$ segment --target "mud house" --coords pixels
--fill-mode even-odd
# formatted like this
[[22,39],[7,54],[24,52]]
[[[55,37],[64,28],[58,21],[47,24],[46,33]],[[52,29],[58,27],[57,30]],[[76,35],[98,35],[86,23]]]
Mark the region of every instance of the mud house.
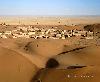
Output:
[[56,37],[60,39],[62,36],[61,34],[56,34]]
[[28,35],[35,35],[37,33],[33,32],[28,32]]
[[1,35],[1,39],[2,38],[6,39],[8,37],[5,35]]
[[5,33],[3,34],[7,35],[11,35],[13,33],[10,31],[5,31]]
[[65,36],[66,35],[62,35],[61,39],[66,39]]
[[84,38],[89,39],[93,39],[93,32],[89,32],[91,31],[87,32],[87,36]]
[[0,37],[2,34],[3,33],[0,33]]

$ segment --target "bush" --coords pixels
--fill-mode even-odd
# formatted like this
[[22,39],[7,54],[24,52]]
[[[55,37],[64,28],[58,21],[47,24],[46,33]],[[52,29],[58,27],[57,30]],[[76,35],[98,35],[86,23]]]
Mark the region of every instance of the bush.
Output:
[[57,60],[52,58],[48,60],[46,64],[46,68],[55,68],[59,66],[59,64]]

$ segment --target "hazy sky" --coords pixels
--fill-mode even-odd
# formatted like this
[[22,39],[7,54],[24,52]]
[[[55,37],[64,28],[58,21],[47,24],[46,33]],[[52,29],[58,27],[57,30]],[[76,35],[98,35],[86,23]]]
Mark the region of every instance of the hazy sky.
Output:
[[0,0],[0,15],[100,15],[100,0]]

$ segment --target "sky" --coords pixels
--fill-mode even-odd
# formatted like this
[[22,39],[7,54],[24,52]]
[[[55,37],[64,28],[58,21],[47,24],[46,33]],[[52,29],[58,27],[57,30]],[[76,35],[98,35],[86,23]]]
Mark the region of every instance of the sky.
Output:
[[36,16],[41,15],[100,15],[100,0],[0,0],[0,15],[38,15]]

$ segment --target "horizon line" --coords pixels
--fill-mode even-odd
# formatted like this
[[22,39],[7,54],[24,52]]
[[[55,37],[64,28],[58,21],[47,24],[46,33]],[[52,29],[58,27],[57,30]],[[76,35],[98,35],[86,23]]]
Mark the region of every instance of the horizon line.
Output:
[[91,18],[91,16],[95,17],[96,16],[96,17],[100,16],[100,15],[4,15],[0,15],[0,17],[1,17],[5,16],[3,17],[7,16],[9,17],[9,16],[13,17],[16,16],[20,16],[25,17],[23,16],[33,17],[31,16],[36,17],[61,17],[72,16],[72,17],[76,16],[77,17],[78,16],[79,17],[83,16],[81,17],[87,16],[85,17],[90,16]]

